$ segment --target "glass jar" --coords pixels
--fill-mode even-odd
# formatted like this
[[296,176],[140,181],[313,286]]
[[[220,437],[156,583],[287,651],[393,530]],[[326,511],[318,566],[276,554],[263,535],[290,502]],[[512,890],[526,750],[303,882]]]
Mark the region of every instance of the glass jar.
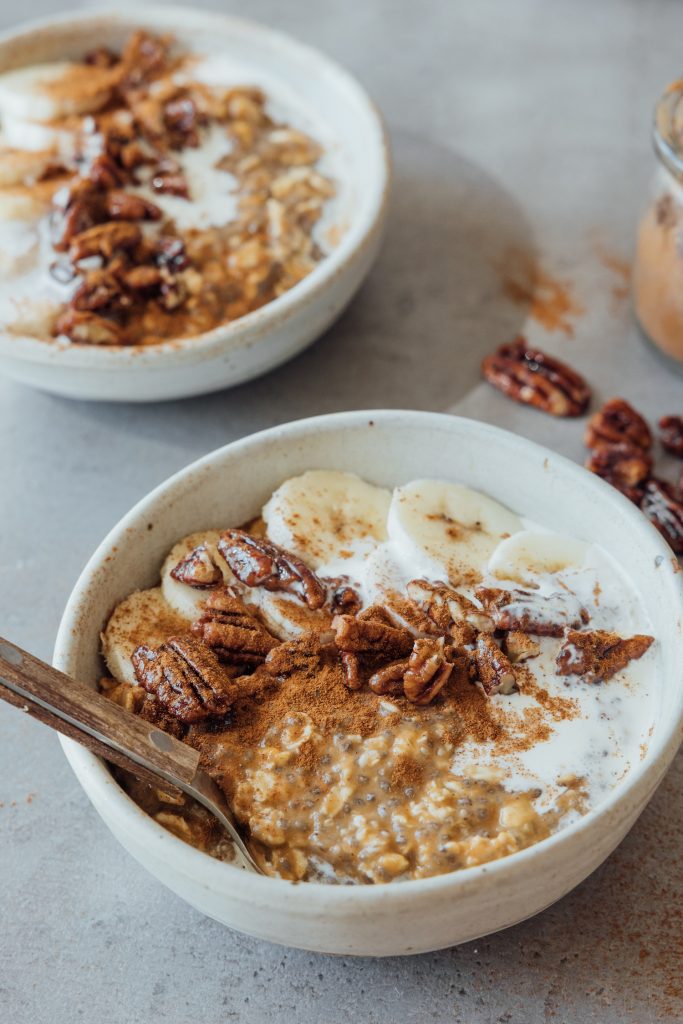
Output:
[[636,314],[641,327],[649,341],[673,361],[679,370],[683,371],[683,79],[672,83],[660,99],[656,107],[653,131],[654,147],[658,162],[648,207],[640,223],[633,277],[633,289]]

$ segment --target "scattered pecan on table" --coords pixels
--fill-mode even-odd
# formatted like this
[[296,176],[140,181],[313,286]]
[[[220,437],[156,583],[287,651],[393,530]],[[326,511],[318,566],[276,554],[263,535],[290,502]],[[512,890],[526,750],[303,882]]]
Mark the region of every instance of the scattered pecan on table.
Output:
[[212,648],[220,661],[241,670],[253,669],[264,661],[269,652],[279,644],[279,640],[272,636],[258,618],[249,611],[241,599],[231,594],[227,588],[223,588],[210,595],[204,606],[201,618],[193,624],[192,630],[208,647]]
[[683,458],[683,416],[669,415],[661,418],[658,425],[659,427],[661,444],[668,452],[680,458]]
[[632,660],[639,659],[648,649],[654,640],[652,636],[638,634],[628,638],[623,638],[617,633],[599,630],[582,632],[568,629],[556,660],[557,671],[561,675],[575,675],[590,683],[607,680],[623,668]]
[[652,436],[646,420],[627,402],[619,397],[608,400],[589,420],[584,439],[587,448],[596,449],[602,446],[623,443],[648,451],[652,445]]
[[309,567],[296,555],[263,538],[257,538],[239,529],[229,529],[222,534],[217,544],[217,548],[233,573],[240,581],[250,587],[263,587],[270,591],[287,591],[299,597],[313,610],[321,608],[326,600],[326,590],[322,583]]
[[228,713],[237,694],[237,689],[221,666],[215,654],[208,646],[191,637],[171,637],[156,649],[141,644],[133,653],[132,661],[137,681],[148,691],[153,694],[166,710],[181,722],[187,725],[218,717],[223,717]]
[[594,448],[586,462],[586,468],[608,482],[635,503],[639,504],[642,498],[644,484],[652,472],[653,462],[651,454],[643,448],[624,442],[610,444],[602,444]]
[[677,494],[675,488],[666,482],[653,477],[645,483],[640,506],[641,510],[659,531],[676,554],[683,554],[683,502]]
[[510,398],[558,417],[573,417],[582,415],[588,406],[591,394],[589,386],[583,377],[563,362],[530,345],[522,336],[511,343],[503,345],[494,353],[486,357],[482,363],[482,374],[487,381]]
[[171,569],[170,575],[177,581],[198,589],[206,589],[214,587],[221,583],[223,577],[220,569],[213,560],[205,544],[200,544],[193,549]]

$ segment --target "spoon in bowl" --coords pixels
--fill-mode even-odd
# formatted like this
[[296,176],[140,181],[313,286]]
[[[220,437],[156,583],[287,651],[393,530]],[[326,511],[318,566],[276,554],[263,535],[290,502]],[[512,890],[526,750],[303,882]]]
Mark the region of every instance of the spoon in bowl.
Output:
[[220,788],[199,765],[200,758],[197,751],[154,725],[130,713],[82,682],[75,680],[0,637],[0,698],[15,706],[59,732],[77,741],[99,756],[131,772],[144,781],[157,786],[160,781],[178,788],[201,804],[213,814],[227,832],[235,847],[237,867],[263,874],[239,832],[233,815]]

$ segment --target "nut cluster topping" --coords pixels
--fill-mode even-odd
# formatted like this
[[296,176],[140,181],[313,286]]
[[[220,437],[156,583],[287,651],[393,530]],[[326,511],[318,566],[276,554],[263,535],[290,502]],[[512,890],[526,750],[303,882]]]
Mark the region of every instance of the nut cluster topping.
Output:
[[488,382],[514,400],[558,417],[575,417],[584,413],[590,401],[590,389],[583,377],[563,362],[528,344],[524,338],[520,337],[511,343],[503,345],[494,353],[486,357],[482,363],[482,374]]
[[568,630],[557,657],[556,666],[559,674],[580,676],[584,681],[591,683],[607,680],[623,668],[632,660],[638,659],[649,649],[654,639],[650,636],[637,634],[629,638],[621,638],[618,633],[602,631],[584,631]]
[[155,696],[163,708],[185,725],[193,724],[212,718],[223,717],[228,713],[237,693],[236,687],[222,668],[216,656],[205,644],[186,636],[171,637],[156,650],[143,645],[137,648],[132,657],[136,678],[144,688]]
[[313,610],[321,608],[326,600],[326,591],[322,583],[303,561],[293,554],[263,538],[256,538],[242,530],[232,529],[222,534],[216,546],[236,578],[249,587],[263,587],[270,591],[287,591],[299,597]]
[[223,578],[220,568],[214,562],[205,544],[200,544],[189,552],[171,571],[170,575],[177,581],[198,589],[206,589],[214,587],[220,584]]
[[[311,272],[324,255],[312,234],[335,187],[315,169],[323,150],[304,133],[274,122],[266,112],[267,96],[253,87],[220,88],[191,81],[192,62],[171,54],[171,39],[138,31],[131,36],[120,54],[99,47],[75,68],[98,68],[109,84],[109,98],[100,111],[82,120],[73,179],[55,194],[50,233],[55,254],[50,273],[63,284],[78,278],[78,286],[54,322],[53,333],[80,344],[149,344],[168,338],[192,336],[242,316],[279,296]],[[183,151],[200,147],[209,131],[225,132],[225,154],[215,166],[226,173],[226,195],[233,190],[238,198],[235,218],[225,225],[182,232],[153,199],[168,195],[191,203],[195,197],[183,167]]]
[[227,589],[221,589],[210,595],[204,607],[204,612],[200,619],[193,624],[193,631],[208,647],[213,649],[221,662],[243,671],[255,668],[263,662],[270,651],[280,642],[270,634],[260,620],[247,609],[244,603]]

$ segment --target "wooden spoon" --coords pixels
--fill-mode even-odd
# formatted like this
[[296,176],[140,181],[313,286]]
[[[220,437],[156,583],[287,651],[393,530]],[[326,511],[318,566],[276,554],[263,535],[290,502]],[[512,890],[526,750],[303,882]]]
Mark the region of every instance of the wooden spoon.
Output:
[[200,768],[198,752],[152,724],[126,711],[90,687],[68,676],[0,637],[0,698],[17,707],[59,732],[77,741],[97,755],[131,772],[146,782],[158,786],[160,780],[178,788],[208,809],[227,831],[236,848],[239,866],[263,874],[239,833],[235,820],[222,792],[206,772]]

